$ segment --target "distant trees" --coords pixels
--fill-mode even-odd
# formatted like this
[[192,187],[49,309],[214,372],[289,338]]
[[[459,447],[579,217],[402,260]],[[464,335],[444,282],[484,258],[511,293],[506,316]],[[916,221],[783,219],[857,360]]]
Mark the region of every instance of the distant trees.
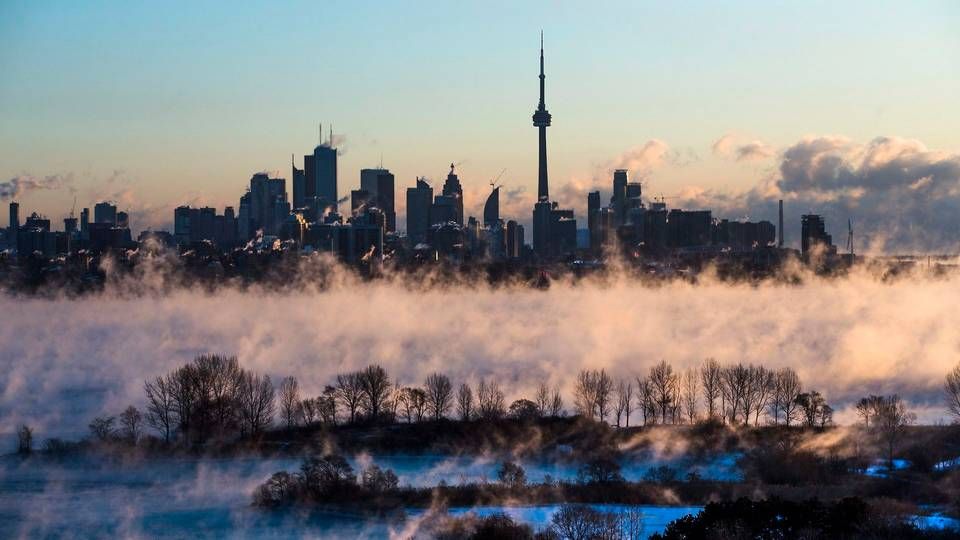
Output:
[[626,380],[621,380],[618,384],[616,389],[615,412],[616,426],[620,427],[622,417],[625,423],[625,427],[629,427],[629,422],[630,414],[633,408],[633,388],[632,381]]
[[527,480],[525,470],[519,465],[511,461],[507,461],[502,463],[498,471],[498,478],[500,482],[512,488],[521,488],[525,486]]
[[893,460],[895,448],[909,426],[916,420],[916,416],[907,410],[905,402],[897,395],[892,395],[880,399],[877,403],[873,417],[875,429],[886,450],[887,459],[890,469],[893,469]]
[[240,368],[236,358],[219,355],[199,355],[191,362],[165,375],[145,382],[144,386],[147,402],[145,420],[169,443],[176,433],[189,442],[205,440],[212,437],[226,437],[238,432],[243,436],[258,433],[268,426],[274,413],[274,391],[269,377],[258,375]]
[[884,404],[884,397],[876,395],[871,395],[862,398],[856,402],[855,409],[858,416],[863,420],[864,427],[870,428],[871,419],[875,418],[879,413]]
[[302,415],[302,406],[300,398],[299,387],[297,379],[293,377],[286,377],[281,381],[279,389],[280,397],[280,413],[287,429],[291,429],[297,425]]
[[391,391],[391,384],[390,379],[385,370],[380,365],[371,365],[358,373],[358,380],[363,401],[362,402],[369,418],[373,420],[378,420],[390,397]]
[[438,420],[446,415],[452,407],[453,401],[453,388],[449,378],[439,373],[435,373],[428,376],[425,382],[428,409],[434,420]]
[[719,363],[713,358],[707,358],[700,368],[700,380],[702,384],[704,403],[707,409],[707,415],[710,419],[717,417],[717,408],[716,404],[721,395],[722,375],[722,369]]
[[960,363],[947,374],[945,384],[945,391],[948,409],[950,413],[954,416],[956,421],[960,421]]
[[88,426],[92,436],[96,441],[103,442],[111,440],[115,435],[115,429],[114,425],[116,420],[115,416],[98,416],[91,421]]
[[575,403],[578,413],[589,418],[597,418],[602,422],[610,412],[611,402],[611,395],[614,386],[613,381],[606,371],[602,370],[582,370],[578,375],[575,390]]
[[540,417],[539,409],[535,403],[527,399],[522,398],[517,400],[516,400],[509,406],[507,414],[510,418],[527,421],[534,420]]
[[494,420],[502,418],[506,414],[505,396],[499,385],[496,381],[491,381],[481,378],[477,386],[477,395],[478,413],[481,418],[487,420]]
[[832,423],[832,419],[833,409],[826,402],[822,395],[819,392],[813,391],[812,392],[800,393],[794,400],[803,416],[804,424],[808,427],[824,427]]
[[458,389],[457,398],[457,414],[462,421],[468,421],[472,419],[474,415],[474,411],[473,394],[468,384],[462,383]]
[[790,368],[782,368],[776,372],[772,400],[770,406],[774,424],[779,425],[781,418],[786,426],[790,426],[791,422],[797,419],[798,409],[797,396],[801,391],[801,386],[799,376]]
[[667,423],[667,419],[668,413],[672,413],[675,397],[678,393],[679,385],[677,376],[674,374],[673,369],[667,362],[663,360],[652,367],[647,380],[651,386],[651,395],[653,402],[661,417],[660,422]]
[[698,371],[689,368],[684,374],[682,380],[682,388],[683,406],[687,417],[687,421],[692,424],[696,421],[698,414],[697,410],[699,387],[700,380]]
[[140,437],[142,430],[143,417],[139,410],[135,407],[131,405],[121,413],[120,417],[121,433],[123,438],[132,444],[136,444]]
[[359,373],[353,372],[354,373],[338,374],[336,378],[336,394],[337,400],[347,409],[350,424],[356,422],[357,418],[357,414],[360,409],[364,395]]

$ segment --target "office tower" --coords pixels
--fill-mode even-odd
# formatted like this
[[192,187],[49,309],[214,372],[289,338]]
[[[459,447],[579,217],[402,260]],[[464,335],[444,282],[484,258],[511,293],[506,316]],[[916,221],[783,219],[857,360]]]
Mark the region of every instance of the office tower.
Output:
[[598,223],[600,208],[600,195],[599,191],[588,192],[588,208],[587,213],[588,227],[590,235],[590,248],[595,251],[599,250],[601,243],[601,232]]
[[294,156],[291,154],[292,180],[292,188],[293,206],[296,210],[307,206],[306,201],[306,178],[304,169],[298,169],[294,162]]
[[8,228],[15,234],[16,230],[19,229],[20,222],[19,221],[19,203],[15,202],[11,202],[9,205],[9,221]]
[[[338,199],[337,176],[337,149],[333,147],[332,134],[332,129],[327,144],[318,145],[314,150],[312,162],[314,190],[314,196],[319,200],[321,209],[332,207],[336,210]],[[310,175],[306,175],[306,180],[309,184],[311,180]]]
[[806,257],[810,252],[821,245],[827,253],[836,253],[836,248],[832,243],[832,236],[826,233],[825,226],[825,222],[822,216],[809,214],[811,215],[802,215],[801,220],[801,245],[802,255]]
[[777,235],[777,247],[782,248],[784,243],[783,238],[784,221],[783,210],[783,201],[781,198],[778,205],[779,207],[779,213]]
[[367,208],[371,201],[370,193],[365,189],[351,190],[351,216],[355,217],[360,214],[366,211]]
[[238,241],[245,242],[251,239],[252,235],[255,231],[251,226],[251,217],[250,213],[251,207],[251,195],[249,191],[240,198],[238,208],[237,229]]
[[417,178],[415,187],[407,188],[406,205],[407,234],[412,245],[426,241],[427,231],[431,225],[430,208],[433,201],[433,189],[424,179]]
[[80,216],[80,234],[81,238],[85,240],[89,238],[89,233],[90,213],[89,208],[82,208]]
[[520,257],[522,253],[523,243],[523,227],[514,220],[509,220],[506,225],[506,237],[505,241],[506,245],[506,259],[516,259]]
[[548,200],[540,200],[535,204],[533,212],[533,238],[532,240],[534,252],[539,256],[544,257],[550,254],[550,238],[551,208],[552,206]]
[[76,233],[77,229],[78,222],[77,218],[71,216],[71,217],[64,218],[64,232],[70,235]]
[[381,168],[361,170],[361,190],[368,192],[371,203],[380,209],[384,215],[386,226],[386,232],[394,232],[396,228],[395,197],[395,177],[388,169]]
[[545,201],[549,199],[547,160],[546,128],[550,126],[552,118],[545,105],[545,78],[544,69],[543,36],[541,31],[540,68],[539,80],[540,82],[539,104],[532,118],[534,126],[538,128],[539,140],[538,199],[540,201]]
[[[272,179],[265,173],[257,173],[251,177],[249,195],[249,226],[248,233],[252,234],[262,228],[264,235],[276,235],[289,210],[285,188],[285,179]],[[241,215],[243,208],[243,202],[241,198]]]
[[450,171],[443,186],[442,195],[451,199],[453,204],[454,216],[453,221],[460,225],[464,225],[463,214],[463,194],[461,185],[458,177],[455,173],[455,165],[451,163],[450,167]]
[[129,215],[125,212],[121,211],[116,213],[116,226],[122,228],[129,228]]
[[491,228],[497,225],[500,221],[499,210],[499,193],[500,187],[498,186],[492,190],[485,203],[483,213],[483,223],[485,227]]
[[453,197],[445,195],[436,195],[429,213],[431,226],[442,224],[454,223],[458,226],[463,226],[457,220],[457,200]]
[[108,223],[112,225],[116,225],[117,217],[117,207],[109,202],[99,202],[94,207],[94,223]]
[[627,194],[626,190],[628,181],[627,174],[627,170],[619,169],[614,172],[613,185],[613,190],[611,200],[611,206],[614,210],[615,214],[615,219],[618,224],[626,224]]

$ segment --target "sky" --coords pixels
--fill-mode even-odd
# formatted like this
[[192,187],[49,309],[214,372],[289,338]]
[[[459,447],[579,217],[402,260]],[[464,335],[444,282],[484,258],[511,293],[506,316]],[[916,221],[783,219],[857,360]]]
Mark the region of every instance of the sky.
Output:
[[[936,198],[945,214],[960,207],[960,107],[960,2],[601,2],[588,8],[576,2],[76,2],[0,1],[0,119],[0,197],[21,202],[21,216],[37,210],[57,221],[68,213],[76,196],[78,208],[109,198],[130,210],[133,228],[168,227],[176,204],[237,205],[253,172],[274,171],[289,182],[291,153],[298,164],[318,141],[318,123],[332,125],[342,152],[339,174],[341,196],[359,184],[359,169],[382,164],[396,174],[399,212],[403,216],[403,189],[425,174],[439,187],[450,163],[456,163],[466,191],[466,210],[478,214],[491,181],[504,168],[504,217],[529,222],[536,186],[536,131],[530,117],[536,106],[539,32],[545,33],[548,108],[554,117],[548,132],[551,190],[563,204],[573,205],[583,223],[586,189],[608,188],[612,167],[627,166],[649,195],[663,195],[686,207],[712,205],[718,218],[772,217],[773,199],[786,198],[792,223],[806,210],[828,214],[828,228],[847,217],[863,221],[869,238],[896,202],[897,232],[889,241],[945,250],[958,222],[945,219],[917,225],[910,218]],[[785,157],[810,148],[843,161],[827,180],[818,176],[820,156],[802,174],[815,187],[790,179]],[[875,171],[906,168],[897,159],[908,159],[916,173],[889,187]],[[876,156],[876,138],[883,138],[883,168],[863,156]],[[848,172],[851,179],[839,188],[830,181]],[[899,205],[905,193],[917,196],[911,205]]]

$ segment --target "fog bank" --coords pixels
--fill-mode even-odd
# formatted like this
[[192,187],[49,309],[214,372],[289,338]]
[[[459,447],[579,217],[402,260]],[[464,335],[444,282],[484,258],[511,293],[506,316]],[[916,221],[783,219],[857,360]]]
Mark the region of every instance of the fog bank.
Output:
[[211,294],[188,290],[138,297],[106,293],[70,301],[0,297],[0,432],[8,434],[22,421],[35,427],[37,438],[81,435],[94,415],[118,413],[129,404],[143,406],[143,379],[164,373],[204,352],[236,354],[243,366],[277,377],[296,375],[305,394],[318,394],[336,373],[378,362],[404,384],[419,384],[434,370],[449,374],[455,382],[495,376],[511,399],[532,395],[531,388],[543,380],[561,386],[569,409],[574,376],[582,368],[604,368],[618,376],[641,375],[662,358],[679,368],[697,365],[710,355],[722,363],[741,362],[797,369],[805,388],[820,390],[838,410],[837,421],[854,421],[846,406],[864,394],[898,392],[906,397],[924,422],[945,418],[941,392],[944,375],[960,358],[960,316],[955,307],[960,278],[906,279],[886,284],[864,275],[829,280],[810,278],[800,285],[734,285],[706,280],[696,285],[678,282],[649,287],[626,279],[604,284],[556,282],[546,291],[517,286],[494,288],[483,286],[412,288],[389,280],[361,284],[336,279],[328,290],[291,293],[266,293],[227,289]]

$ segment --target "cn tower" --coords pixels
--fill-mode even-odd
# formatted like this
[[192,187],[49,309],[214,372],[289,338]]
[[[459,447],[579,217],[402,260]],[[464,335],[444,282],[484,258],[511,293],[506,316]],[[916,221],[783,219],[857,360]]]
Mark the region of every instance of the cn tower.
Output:
[[545,201],[549,200],[548,180],[547,157],[546,128],[551,125],[551,115],[547,110],[545,104],[545,79],[544,68],[543,35],[541,30],[540,69],[540,91],[539,104],[532,118],[534,126],[538,128],[539,132],[539,164],[538,201]]

